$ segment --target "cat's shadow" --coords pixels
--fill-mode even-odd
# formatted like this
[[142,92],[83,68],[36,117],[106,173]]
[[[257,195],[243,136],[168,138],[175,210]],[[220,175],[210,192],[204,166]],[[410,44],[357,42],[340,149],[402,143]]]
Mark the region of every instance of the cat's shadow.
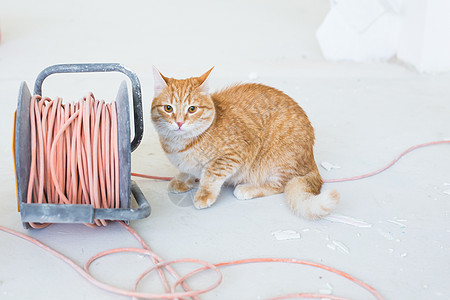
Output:
[[[199,188],[195,188],[185,193],[175,193],[167,192],[170,200],[175,206],[182,207],[194,207],[193,203],[195,194]],[[229,186],[224,186],[216,202],[221,200],[219,199],[225,196],[226,195],[227,196],[232,195],[232,188],[228,187]],[[234,197],[231,198],[235,199]]]

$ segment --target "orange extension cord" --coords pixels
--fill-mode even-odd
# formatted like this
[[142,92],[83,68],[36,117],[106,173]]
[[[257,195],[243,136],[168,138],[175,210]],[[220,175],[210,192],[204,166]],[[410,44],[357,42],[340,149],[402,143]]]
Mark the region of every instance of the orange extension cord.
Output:
[[[271,262],[300,264],[319,268],[337,274],[350,280],[369,291],[376,299],[384,299],[374,288],[350,275],[341,271],[327,266],[312,262],[294,259],[278,258],[256,258],[213,264],[204,261],[193,259],[183,259],[171,261],[163,261],[160,257],[150,250],[148,246],[142,239],[133,229],[122,222],[118,222],[125,228],[140,242],[144,249],[138,248],[117,248],[101,252],[90,258],[83,268],[73,261],[57,251],[49,247],[37,240],[19,232],[0,226],[0,230],[11,234],[26,240],[36,245],[57,257],[68,264],[85,278],[97,287],[116,294],[126,296],[147,299],[172,299],[190,297],[194,299],[198,299],[198,295],[203,294],[219,286],[222,280],[222,276],[219,267],[253,263]],[[126,290],[118,288],[102,282],[98,280],[90,274],[89,269],[90,265],[96,260],[102,257],[119,252],[132,252],[148,256],[158,261],[153,267],[143,273],[136,282],[133,290]],[[205,266],[191,272],[180,278],[171,268],[169,271],[177,280],[170,288],[169,292],[160,294],[137,292],[136,290],[139,283],[147,274],[156,269],[163,267],[168,268],[169,265],[177,263],[195,263]],[[190,277],[198,273],[208,269],[214,271],[217,276],[217,280],[207,288],[193,291],[189,290],[185,282]],[[336,300],[349,300],[346,298],[327,294],[309,293],[299,293],[275,297],[267,299],[311,298],[326,298]],[[180,284],[184,286],[185,292],[176,292],[176,288]]]
[[[38,96],[33,97],[30,110],[31,128],[32,159],[27,201],[38,203],[89,204],[97,208],[118,208],[118,174],[117,123],[115,103],[107,104],[103,101],[97,101],[91,93],[76,104],[63,104],[62,99],[52,100]],[[67,263],[93,284],[107,291],[121,295],[140,298],[179,299],[187,297],[198,299],[198,295],[211,291],[221,283],[222,277],[219,267],[251,263],[272,262],[301,264],[323,269],[344,277],[367,290],[377,299],[384,299],[374,288],[344,272],[330,267],[312,262],[285,258],[256,258],[213,264],[204,261],[192,259],[184,259],[172,261],[165,261],[155,254],[134,230],[122,222],[118,222],[140,242],[143,248],[119,248],[101,252],[89,259],[84,268],[65,256],[31,237],[1,226],[1,230],[31,242],[56,256]],[[136,282],[133,290],[124,290],[99,281],[89,273],[90,264],[99,258],[119,252],[132,252],[149,256],[155,266],[142,273]],[[158,270],[166,292],[161,294],[136,292],[139,282],[153,270]],[[187,278],[206,270],[213,270],[217,276],[216,281],[208,287],[200,290],[191,290],[186,283]],[[387,169],[407,153],[418,148],[435,144],[450,143],[450,141],[440,141],[419,145],[409,148],[387,166],[379,170],[360,176],[349,178],[329,180],[323,182],[339,182],[360,179],[375,175]],[[339,300],[347,299],[339,296],[312,293],[299,293],[270,298],[271,299],[306,298],[325,298]],[[170,265],[183,262],[198,263],[201,267],[181,277],[175,271]],[[172,177],[161,177],[132,173],[133,176],[169,181]],[[170,286],[162,269],[166,270],[176,279],[175,283]],[[29,224],[36,228],[41,228],[49,224]],[[97,220],[95,225],[106,225],[105,220]],[[183,286],[184,292],[176,292],[178,285]]]
[[[117,121],[115,101],[107,105],[104,101],[96,101],[92,93],[75,104],[62,104],[62,97],[53,100],[36,95],[30,101],[31,155],[30,175],[27,198],[27,203],[78,204],[86,204],[91,205],[95,208],[119,208],[119,173]],[[43,224],[29,223],[34,228],[42,228],[49,224]],[[107,224],[105,220],[94,220],[97,226]]]

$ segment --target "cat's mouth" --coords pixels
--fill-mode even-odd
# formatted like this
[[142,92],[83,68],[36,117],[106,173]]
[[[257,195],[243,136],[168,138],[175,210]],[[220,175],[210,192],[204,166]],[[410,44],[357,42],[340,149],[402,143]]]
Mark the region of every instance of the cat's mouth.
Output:
[[183,133],[184,133],[187,131],[183,128],[174,128],[173,131],[180,134]]

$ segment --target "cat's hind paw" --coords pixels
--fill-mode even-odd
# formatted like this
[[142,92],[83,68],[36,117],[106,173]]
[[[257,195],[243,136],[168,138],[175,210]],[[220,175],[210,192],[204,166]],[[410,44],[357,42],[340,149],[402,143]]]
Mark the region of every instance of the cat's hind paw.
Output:
[[236,198],[240,200],[247,200],[255,198],[267,196],[275,194],[282,193],[283,189],[280,185],[272,183],[273,184],[268,184],[264,186],[259,187],[248,184],[240,184],[235,187],[234,192],[233,192]]
[[240,184],[236,186],[233,192],[234,195],[237,199],[242,200],[247,200],[251,199],[255,197],[255,187],[254,187],[250,185],[242,184]]

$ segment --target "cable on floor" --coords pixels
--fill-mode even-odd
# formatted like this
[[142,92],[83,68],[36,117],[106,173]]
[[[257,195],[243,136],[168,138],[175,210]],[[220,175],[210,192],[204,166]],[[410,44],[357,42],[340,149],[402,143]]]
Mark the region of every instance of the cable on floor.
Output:
[[[38,203],[88,204],[104,208],[118,207],[118,179],[117,122],[114,103],[107,104],[103,101],[97,101],[91,93],[76,104],[63,104],[61,97],[56,100],[34,96],[30,106],[32,158],[27,201]],[[118,248],[101,252],[89,259],[84,268],[62,254],[25,234],[0,226],[0,230],[24,239],[51,253],[68,264],[95,286],[113,293],[126,296],[149,299],[178,299],[188,297],[195,298],[219,286],[222,280],[222,275],[219,268],[229,266],[252,263],[272,262],[307,265],[325,270],[346,278],[365,289],[377,299],[384,299],[373,287],[342,271],[317,263],[301,260],[281,258],[256,258],[213,264],[205,261],[193,259],[185,259],[166,261],[156,255],[137,233],[123,222],[118,222],[140,242],[143,248]],[[124,290],[102,282],[92,276],[89,270],[90,265],[99,258],[119,252],[132,252],[150,257],[154,265],[138,277],[133,290]],[[153,270],[158,271],[166,292],[161,294],[137,292],[138,283]],[[413,150],[427,146],[448,143],[449,141],[438,141],[417,145],[409,148],[383,168],[363,175],[347,178],[323,180],[327,183],[350,181],[366,178],[380,173],[391,167],[402,157]],[[216,275],[216,281],[205,288],[197,290],[191,290],[186,283],[187,279],[205,270],[212,270]],[[271,299],[306,298],[324,298],[340,300],[346,299],[338,296],[313,293],[300,293],[270,298]],[[183,276],[179,276],[171,266],[177,263],[195,263],[203,266]],[[170,180],[171,178],[133,173],[130,175],[159,180]],[[175,279],[175,283],[170,286],[164,274],[163,269],[167,270]],[[41,228],[49,224],[30,224],[36,228]],[[106,225],[105,221],[96,219],[96,225]],[[176,292],[180,284],[185,292]]]

